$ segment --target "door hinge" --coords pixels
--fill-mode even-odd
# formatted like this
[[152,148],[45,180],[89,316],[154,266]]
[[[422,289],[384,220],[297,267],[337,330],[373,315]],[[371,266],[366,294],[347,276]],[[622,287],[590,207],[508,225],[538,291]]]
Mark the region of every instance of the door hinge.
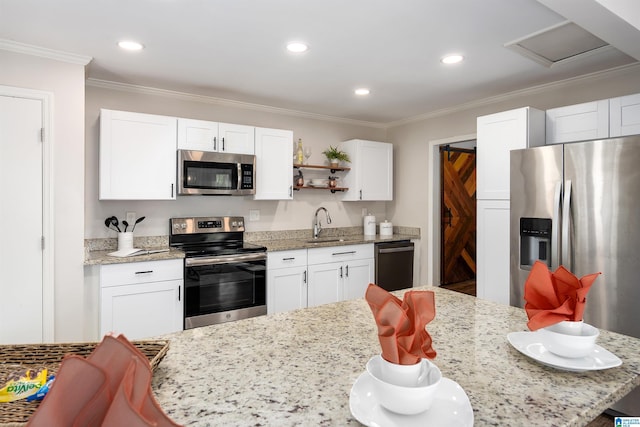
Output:
[[44,250],[45,248],[45,237],[43,236],[41,236],[41,249]]
[[43,128],[45,127],[41,128],[40,133],[40,139],[42,143],[45,142],[45,128]]

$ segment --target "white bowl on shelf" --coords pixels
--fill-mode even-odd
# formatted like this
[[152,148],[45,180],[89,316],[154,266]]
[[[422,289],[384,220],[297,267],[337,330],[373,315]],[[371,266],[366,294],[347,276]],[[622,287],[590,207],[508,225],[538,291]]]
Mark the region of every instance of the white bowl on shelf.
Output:
[[315,187],[327,187],[328,185],[328,180],[326,179],[314,179],[316,178],[309,180],[309,185]]
[[569,358],[578,358],[585,357],[593,351],[597,339],[599,335],[599,330],[594,326],[581,322],[576,322],[565,321],[540,329],[539,332],[543,346],[550,352],[558,356]]
[[371,358],[365,367],[372,379],[372,391],[381,406],[392,412],[405,415],[412,415],[424,412],[431,407],[442,379],[442,374],[438,367],[427,359],[422,359],[419,363],[419,367],[415,371],[419,377],[410,385],[399,385],[392,383],[397,378],[389,378],[385,376],[389,371],[384,368],[383,364],[390,364],[378,355]]

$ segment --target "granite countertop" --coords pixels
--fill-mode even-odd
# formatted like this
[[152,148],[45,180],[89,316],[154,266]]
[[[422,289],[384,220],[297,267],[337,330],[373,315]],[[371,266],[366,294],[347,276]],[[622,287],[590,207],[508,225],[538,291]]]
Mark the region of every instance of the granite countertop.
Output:
[[[349,394],[353,383],[364,370],[367,360],[380,352],[376,325],[364,298],[184,331],[166,336],[170,341],[169,351],[155,372],[152,387],[160,405],[176,422],[191,426],[302,425],[359,425],[349,411]],[[440,288],[424,287],[436,293],[436,318],[428,326],[438,356],[433,360],[445,376],[459,383],[469,396],[474,412],[475,426],[515,425],[550,426],[583,426],[640,383],[640,340],[602,330],[597,344],[617,355],[623,362],[622,366],[605,370],[580,373],[566,372],[543,366],[515,350],[507,341],[506,333],[526,330],[526,315],[523,309],[498,304]]]
[[[182,250],[172,249],[166,252],[130,256],[128,257],[117,257],[108,255],[108,253],[115,251],[117,249],[111,249],[109,250],[89,251],[85,258],[84,265],[99,265],[116,264],[137,262],[176,259],[180,259],[185,257],[185,254]],[[150,247],[145,250],[168,249],[165,247]]]
[[387,242],[405,240],[409,240],[419,238],[414,235],[396,234],[389,236],[381,237],[380,235],[370,236],[360,234],[355,235],[340,235],[329,237],[323,237],[315,240],[310,236],[307,238],[297,238],[266,240],[259,240],[251,241],[251,243],[267,247],[267,251],[280,251],[300,249],[309,249],[321,247],[327,247],[360,244]]
[[[299,230],[245,233],[245,241],[266,247],[268,251],[279,251],[360,244],[386,242],[416,239],[420,238],[419,229],[404,227],[395,227],[393,236],[369,236],[362,234],[362,227],[327,228],[320,239],[314,240],[310,230]],[[102,239],[85,239],[85,256],[84,265],[100,265],[185,258],[184,252],[173,248],[168,252],[164,252],[146,255],[139,255],[128,257],[115,257],[107,255],[117,250],[117,239],[112,238]],[[138,248],[152,250],[169,248],[168,236],[158,236],[146,237],[135,237],[134,246]]]

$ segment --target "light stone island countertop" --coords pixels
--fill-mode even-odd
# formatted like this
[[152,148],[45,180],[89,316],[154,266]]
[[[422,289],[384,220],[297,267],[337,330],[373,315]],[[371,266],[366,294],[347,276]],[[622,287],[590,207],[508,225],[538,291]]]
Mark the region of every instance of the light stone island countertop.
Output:
[[[152,387],[160,405],[174,421],[190,426],[337,426],[360,425],[350,414],[349,396],[352,385],[365,368],[367,360],[380,352],[376,326],[366,300],[360,299],[188,330],[169,335],[170,349],[154,374]],[[618,356],[624,363],[618,368],[580,373],[565,372],[541,365],[512,348],[505,336],[511,331],[526,331],[526,314],[522,309],[494,303],[440,288],[423,287],[436,293],[436,317],[427,327],[433,339],[437,357],[433,360],[445,376],[459,383],[468,394],[474,412],[475,426],[584,426],[640,383],[640,340],[602,330],[597,343]]]

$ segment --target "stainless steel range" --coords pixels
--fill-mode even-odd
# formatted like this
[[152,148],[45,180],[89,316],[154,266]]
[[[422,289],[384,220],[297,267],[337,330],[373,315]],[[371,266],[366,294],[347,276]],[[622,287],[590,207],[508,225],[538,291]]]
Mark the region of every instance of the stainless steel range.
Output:
[[169,243],[171,247],[183,250],[186,254],[184,264],[185,313],[184,328],[187,329],[267,314],[266,301],[266,248],[244,242],[244,217],[191,217],[191,218],[170,218],[170,232]]

